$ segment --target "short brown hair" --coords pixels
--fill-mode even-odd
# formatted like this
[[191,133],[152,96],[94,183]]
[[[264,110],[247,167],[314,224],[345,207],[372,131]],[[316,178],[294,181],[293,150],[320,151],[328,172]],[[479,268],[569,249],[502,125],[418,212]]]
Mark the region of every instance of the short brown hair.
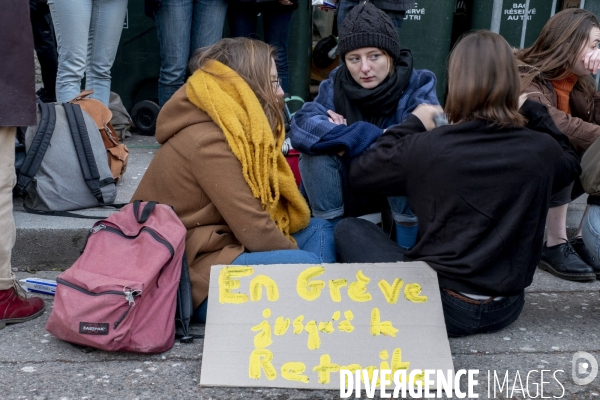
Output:
[[464,36],[456,45],[451,53],[449,62],[448,93],[445,110],[452,122],[456,123],[477,119],[488,120],[501,127],[524,126],[525,118],[518,112],[520,85],[517,67],[510,47],[506,40],[499,35],[489,31],[475,31]]
[[271,63],[275,60],[275,48],[261,41],[239,37],[237,38],[225,38],[210,46],[196,50],[189,63],[189,69],[192,73],[201,68],[210,60],[215,60],[227,66],[237,73],[246,82],[256,95],[266,115],[275,137],[280,133],[284,132],[283,128],[284,124],[282,112],[283,106],[282,99],[277,96],[273,86],[270,74]]

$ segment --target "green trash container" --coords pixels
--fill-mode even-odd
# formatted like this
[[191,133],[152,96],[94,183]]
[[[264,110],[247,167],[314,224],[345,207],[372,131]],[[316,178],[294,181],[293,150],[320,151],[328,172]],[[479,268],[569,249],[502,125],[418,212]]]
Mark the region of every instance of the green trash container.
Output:
[[[511,46],[518,48],[524,48],[532,45],[539,35],[543,27],[550,17],[554,14],[552,9],[553,1],[548,0],[473,0],[472,29],[484,29],[499,33],[506,39]],[[524,18],[527,13],[527,19]]]
[[456,0],[417,0],[415,4],[415,9],[408,10],[400,32],[400,44],[411,50],[414,61],[414,69],[428,69],[436,75],[437,81],[437,97],[443,105],[446,91],[447,71],[447,61],[451,44],[453,16],[456,6]]
[[127,14],[118,49],[111,73],[112,77],[111,90],[119,94],[125,107],[129,111],[136,126],[141,133],[148,134],[154,134],[155,121],[158,110],[158,80],[160,65],[159,45],[154,21],[144,14],[144,0],[129,0]]
[[287,102],[289,110],[293,113],[301,108],[303,103],[310,100],[310,77],[312,46],[312,2],[309,0],[299,0],[299,4],[298,9],[294,12],[291,23],[291,28],[288,55],[290,84],[289,90],[292,101]]

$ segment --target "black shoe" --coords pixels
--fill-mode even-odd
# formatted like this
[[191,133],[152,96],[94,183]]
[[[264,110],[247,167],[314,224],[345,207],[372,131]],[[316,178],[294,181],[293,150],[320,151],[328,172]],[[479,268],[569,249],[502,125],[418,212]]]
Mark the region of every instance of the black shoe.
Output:
[[45,88],[41,87],[35,94],[39,97],[41,101],[45,103],[49,103],[56,102],[56,98],[55,94],[48,93],[45,89]]
[[582,237],[577,237],[569,242],[581,259],[593,269],[596,275],[597,279],[600,279],[600,260],[594,256],[592,254],[587,248],[584,243]]
[[541,259],[538,268],[545,270],[554,275],[562,279],[577,281],[584,281],[595,280],[596,275],[593,269],[580,258],[568,241],[565,240],[565,243],[549,247],[544,243]]

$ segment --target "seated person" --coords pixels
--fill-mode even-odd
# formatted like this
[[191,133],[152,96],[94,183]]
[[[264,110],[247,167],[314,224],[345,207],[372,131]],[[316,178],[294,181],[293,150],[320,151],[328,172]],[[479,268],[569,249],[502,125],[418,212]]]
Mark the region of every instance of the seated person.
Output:
[[404,123],[387,130],[370,149],[354,160],[349,171],[350,183],[358,190],[374,192],[389,196],[406,195],[418,218],[420,238],[411,251],[405,252],[369,223],[355,218],[343,219],[336,228],[335,237],[340,256],[344,262],[389,262],[417,260],[426,262],[437,272],[447,331],[450,337],[498,331],[516,321],[524,306],[524,289],[530,285],[542,251],[545,220],[552,193],[563,188],[579,174],[579,163],[565,136],[554,125],[545,106],[527,99],[519,108],[519,76],[510,46],[500,35],[487,31],[479,31],[462,38],[451,54],[449,64],[449,91],[445,110],[452,124],[436,127],[433,120],[440,107],[419,106]]
[[311,219],[308,206],[297,188],[292,172],[280,150],[284,137],[282,110],[283,98],[274,61],[274,48],[262,42],[245,38],[223,39],[192,58],[190,65],[195,72],[162,108],[157,121],[156,139],[161,145],[131,200],[158,201],[171,205],[187,229],[186,247],[196,316],[201,322],[205,321],[210,267],[219,264],[245,265],[336,262],[332,226],[325,220]]
[[[415,107],[421,103],[438,104],[435,89],[435,76],[428,70],[414,70],[410,51],[400,46],[397,33],[389,17],[370,3],[364,3],[352,9],[340,28],[338,50],[343,64],[331,72],[330,77],[321,83],[318,94],[314,101],[307,103],[296,113],[292,122],[290,135],[292,146],[301,153],[299,167],[306,193],[314,216],[337,222],[344,216],[353,216],[380,211],[387,206],[385,196],[370,196],[363,192],[352,192],[347,182],[347,161],[362,153],[383,133],[384,129],[404,121]],[[396,224],[398,244],[409,249],[414,243],[417,232],[417,223],[405,197],[388,199]]]
[[[520,71],[522,92],[527,94],[529,99],[545,105],[558,129],[567,135],[574,150],[581,154],[600,137],[600,94],[596,87],[596,83],[589,75],[596,74],[600,66],[600,22],[592,12],[577,8],[562,10],[549,19],[532,46],[515,52]],[[593,280],[600,272],[600,261],[592,255],[582,239],[582,225],[572,240],[567,241],[567,213],[569,203],[583,193],[579,180],[572,184],[553,196],[547,219],[546,239],[539,268],[545,270],[562,279],[577,281]]]

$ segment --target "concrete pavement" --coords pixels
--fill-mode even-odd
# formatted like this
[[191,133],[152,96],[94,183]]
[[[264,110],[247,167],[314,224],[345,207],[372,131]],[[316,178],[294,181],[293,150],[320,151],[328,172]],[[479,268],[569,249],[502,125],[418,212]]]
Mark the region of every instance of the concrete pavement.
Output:
[[[198,386],[204,341],[198,338],[191,344],[176,344],[172,350],[158,355],[141,355],[95,351],[88,353],[55,338],[43,329],[54,302],[52,296],[43,296],[48,308],[42,317],[26,323],[8,326],[0,332],[0,399],[216,399],[338,399],[340,393],[332,391],[226,388],[202,388]],[[531,370],[565,371],[555,373],[565,392],[551,376],[545,379],[544,396],[571,399],[600,399],[600,375],[588,386],[574,385],[571,373],[573,353],[586,350],[600,362],[600,282],[582,283],[562,281],[547,273],[537,270],[533,284],[527,289],[526,304],[521,317],[512,326],[498,333],[449,340],[456,369],[479,369],[479,398],[488,398],[488,371],[496,371],[502,380],[507,371],[511,389],[521,379],[524,386],[527,373]],[[22,212],[17,198],[15,210],[18,238],[13,257],[13,266],[19,278],[28,277],[52,278],[72,264],[78,256],[82,241],[93,221],[32,215]],[[153,137],[135,136],[125,142],[130,148],[130,163],[125,182],[119,189],[118,202],[128,202],[157,148]],[[570,232],[575,230],[585,207],[585,200],[571,205],[569,212]],[[525,398],[521,392],[506,393],[506,386],[503,393],[496,393],[496,398]],[[530,377],[529,394],[535,396],[534,382],[540,383],[540,374]],[[108,215],[109,210],[98,209],[86,212],[93,215]],[[194,325],[194,333],[202,334],[204,325]]]

